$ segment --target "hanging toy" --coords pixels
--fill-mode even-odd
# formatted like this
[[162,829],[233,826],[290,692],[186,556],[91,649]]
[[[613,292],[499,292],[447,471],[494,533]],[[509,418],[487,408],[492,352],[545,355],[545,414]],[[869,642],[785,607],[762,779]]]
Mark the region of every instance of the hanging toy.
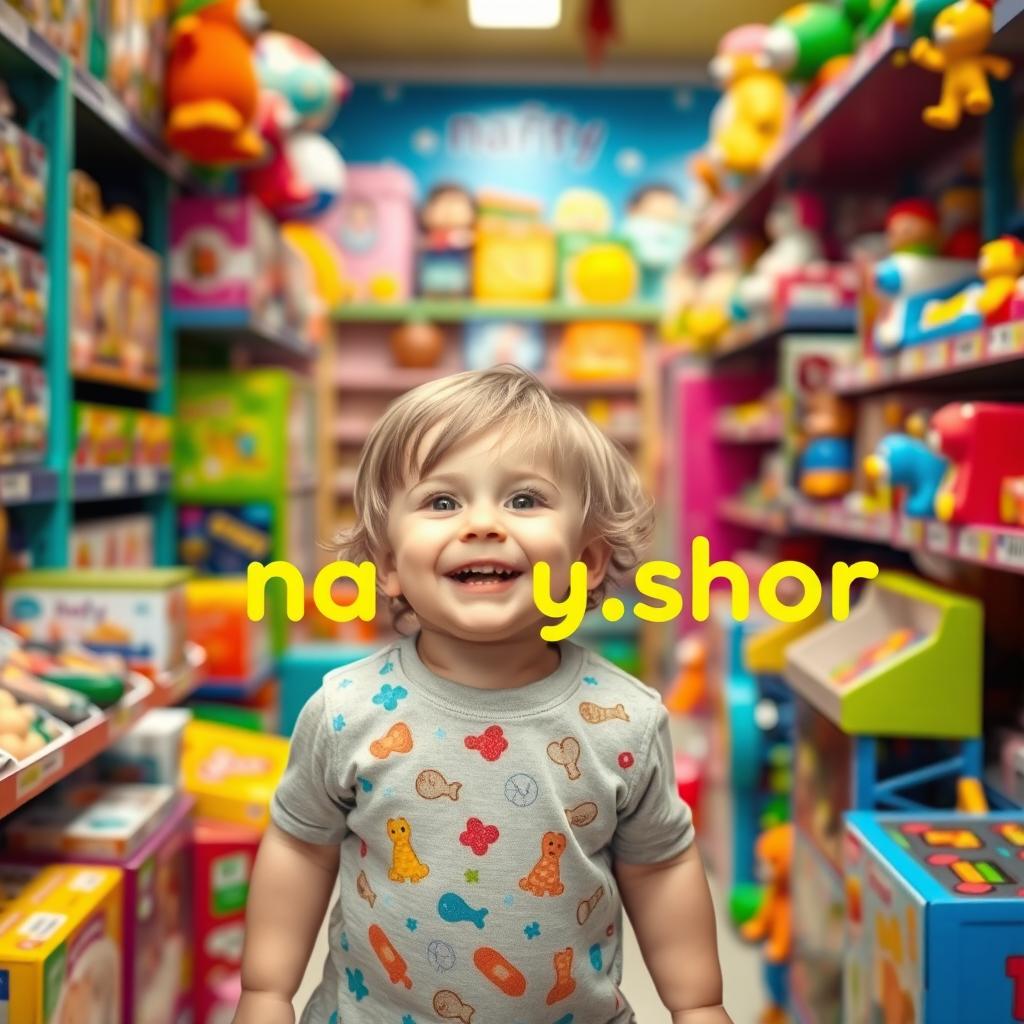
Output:
[[340,193],[344,184],[344,164],[336,149],[318,133],[327,127],[351,89],[351,83],[318,52],[297,38],[278,32],[265,32],[256,43],[255,56],[260,88],[259,125],[268,153],[267,161],[245,173],[246,191],[257,196],[265,207],[282,220],[304,219],[322,212]]
[[924,110],[923,119],[930,127],[946,130],[956,129],[960,124],[964,113],[979,116],[990,112],[993,102],[988,75],[1000,80],[1009,79],[1014,65],[1007,59],[984,52],[993,38],[993,7],[995,0],[958,0],[939,13],[934,22],[931,40],[922,37],[914,41],[909,54],[913,62],[930,71],[943,74],[942,96],[939,103]]
[[166,87],[168,112],[165,130],[168,144],[199,165],[232,165],[252,162],[260,157],[264,148],[254,126],[258,97],[258,86],[253,58],[253,41],[266,23],[266,16],[254,0],[183,0],[178,4],[170,31],[170,50]]
[[585,16],[584,32],[589,62],[594,67],[599,66],[603,60],[608,42],[617,35],[617,29],[614,0],[590,0]]

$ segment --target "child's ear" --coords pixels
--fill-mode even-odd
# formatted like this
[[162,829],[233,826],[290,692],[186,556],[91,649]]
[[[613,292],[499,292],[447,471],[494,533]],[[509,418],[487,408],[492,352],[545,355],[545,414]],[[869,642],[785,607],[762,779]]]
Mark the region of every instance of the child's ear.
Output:
[[388,551],[377,558],[376,563],[378,584],[385,595],[390,598],[400,597],[402,591],[398,576],[396,562],[393,552]]
[[610,544],[603,537],[596,537],[585,545],[577,560],[584,563],[587,568],[587,590],[591,591],[602,583],[606,575],[612,552]]

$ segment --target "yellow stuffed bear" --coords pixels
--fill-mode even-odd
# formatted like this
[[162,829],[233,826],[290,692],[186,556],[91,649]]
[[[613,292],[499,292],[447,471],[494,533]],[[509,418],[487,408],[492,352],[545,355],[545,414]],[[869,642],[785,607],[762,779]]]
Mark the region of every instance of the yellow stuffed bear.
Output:
[[933,40],[919,38],[911,45],[910,56],[914,62],[927,70],[944,74],[940,104],[926,108],[923,113],[924,122],[933,128],[951,130],[958,127],[965,111],[973,115],[984,115],[992,109],[993,100],[987,75],[1003,80],[1009,78],[1013,65],[1008,59],[985,53],[993,35],[993,0],[958,0],[938,14],[933,27]]

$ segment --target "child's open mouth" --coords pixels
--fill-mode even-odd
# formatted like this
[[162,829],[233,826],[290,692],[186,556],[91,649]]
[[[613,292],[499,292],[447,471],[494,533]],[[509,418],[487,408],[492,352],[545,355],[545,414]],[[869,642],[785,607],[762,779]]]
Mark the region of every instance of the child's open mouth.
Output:
[[446,575],[446,577],[461,587],[475,592],[494,593],[509,589],[522,574],[519,570],[497,563],[469,564]]

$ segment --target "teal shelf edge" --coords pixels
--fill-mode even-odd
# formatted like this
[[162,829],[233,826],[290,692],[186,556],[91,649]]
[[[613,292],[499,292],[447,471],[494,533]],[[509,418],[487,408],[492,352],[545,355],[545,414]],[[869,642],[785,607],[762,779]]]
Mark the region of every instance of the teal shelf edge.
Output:
[[438,300],[422,299],[399,303],[360,303],[341,306],[332,311],[333,321],[344,323],[398,323],[420,320],[448,323],[458,323],[482,320],[518,320],[557,323],[580,321],[623,321],[655,324],[661,320],[661,308],[655,303],[637,303],[598,305],[575,305],[562,302],[540,303],[491,303],[469,300]]
[[250,310],[244,308],[212,309],[182,309],[172,308],[169,317],[172,329],[184,338],[193,337],[203,341],[224,344],[241,343],[254,352],[276,360],[305,361],[313,359],[319,351],[318,347],[298,334],[286,329],[280,330],[259,321]]
[[46,504],[56,502],[59,492],[58,474],[52,470],[41,467],[15,467],[0,470],[0,505],[7,508]]

